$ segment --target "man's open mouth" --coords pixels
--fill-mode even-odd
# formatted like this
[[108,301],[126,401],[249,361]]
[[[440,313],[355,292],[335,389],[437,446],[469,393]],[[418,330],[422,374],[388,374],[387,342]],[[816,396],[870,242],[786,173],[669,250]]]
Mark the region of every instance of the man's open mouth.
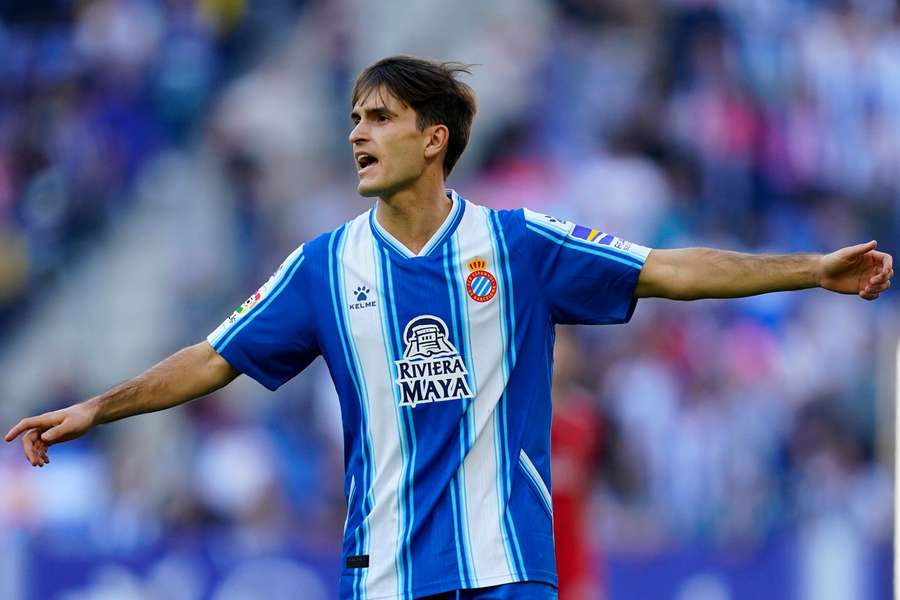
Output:
[[356,160],[359,172],[363,172],[369,167],[377,163],[379,159],[369,154],[365,153],[361,153],[356,156]]

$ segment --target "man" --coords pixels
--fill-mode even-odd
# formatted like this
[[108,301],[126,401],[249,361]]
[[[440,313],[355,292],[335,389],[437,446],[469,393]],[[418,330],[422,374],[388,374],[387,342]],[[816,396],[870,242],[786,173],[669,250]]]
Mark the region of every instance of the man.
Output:
[[869,242],[824,255],[758,256],[706,249],[651,250],[611,235],[526,210],[492,211],[466,201],[443,184],[466,145],[476,105],[470,88],[456,79],[464,67],[393,56],[361,72],[353,90],[350,141],[358,169],[360,195],[378,198],[373,208],[350,222],[297,248],[273,276],[203,342],[182,350],[127,383],[80,404],[20,421],[5,437],[9,442],[22,433],[26,458],[37,467],[49,463],[48,446],[82,436],[90,427],[140,413],[165,409],[212,392],[244,372],[274,390],[322,354],[330,370],[342,405],[348,514],[343,543],[341,598],[551,598],[556,596],[549,462],[550,396],[554,326],[558,323],[618,324],[629,320],[638,298],[653,296],[680,299],[733,297],[816,286],[873,300],[890,285],[892,259]]

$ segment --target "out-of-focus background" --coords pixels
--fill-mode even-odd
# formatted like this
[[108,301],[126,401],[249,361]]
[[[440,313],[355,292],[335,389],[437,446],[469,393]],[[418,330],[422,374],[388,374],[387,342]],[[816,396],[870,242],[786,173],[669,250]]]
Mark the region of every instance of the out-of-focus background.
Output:
[[[702,245],[749,251],[823,251],[876,238],[889,253],[900,251],[900,7],[893,0],[666,0],[533,0],[396,2],[249,0],[1,0],[0,19],[0,421],[4,431],[22,417],[87,399],[207,334],[300,243],[370,207],[357,193],[348,139],[349,87],[360,68],[398,52],[477,64],[469,80],[481,102],[471,143],[448,184],[470,200],[495,207],[529,206],[656,247]],[[874,302],[810,291],[734,301],[642,301],[628,326],[568,330],[560,364],[559,413],[581,432],[555,473],[556,488],[571,489],[572,460],[579,461],[575,494],[586,512],[578,522],[591,556],[583,598],[705,600],[772,599],[831,600],[888,598],[891,578],[893,348],[897,337],[897,294]],[[50,466],[37,470],[25,463],[18,443],[0,448],[0,598],[139,599],[331,598],[336,595],[340,533],[344,517],[340,428],[335,395],[320,361],[275,394],[243,377],[218,394],[173,410],[104,426],[79,441],[52,448]]]

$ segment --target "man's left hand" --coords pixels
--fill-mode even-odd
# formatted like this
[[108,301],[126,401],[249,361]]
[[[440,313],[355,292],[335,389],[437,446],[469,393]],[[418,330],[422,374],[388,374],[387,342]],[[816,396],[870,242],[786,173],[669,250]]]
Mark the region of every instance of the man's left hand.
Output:
[[890,287],[893,274],[892,255],[875,250],[877,242],[873,240],[867,243],[843,248],[822,257],[820,263],[819,283],[822,288],[841,293],[856,294],[866,300],[873,300]]

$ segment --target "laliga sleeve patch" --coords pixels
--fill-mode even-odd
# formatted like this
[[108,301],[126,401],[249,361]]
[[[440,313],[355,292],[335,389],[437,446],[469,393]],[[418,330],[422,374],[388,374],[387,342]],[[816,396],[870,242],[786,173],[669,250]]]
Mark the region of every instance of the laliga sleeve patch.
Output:
[[285,276],[289,265],[293,264],[302,251],[302,245],[285,259],[274,273],[263,285],[232,312],[207,338],[211,344],[220,340],[224,334],[247,315],[251,310],[262,302],[275,289]]
[[615,236],[612,234],[579,225],[575,225],[571,233],[571,237],[611,248],[622,252],[631,256],[645,260],[649,254],[650,249]]

